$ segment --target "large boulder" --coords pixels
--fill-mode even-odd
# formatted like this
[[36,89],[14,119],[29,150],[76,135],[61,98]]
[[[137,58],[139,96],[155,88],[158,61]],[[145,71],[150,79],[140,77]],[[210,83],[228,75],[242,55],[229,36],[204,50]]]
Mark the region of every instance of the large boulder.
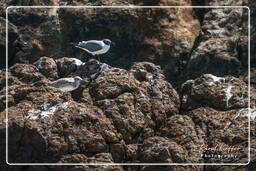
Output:
[[246,84],[242,81],[237,78],[233,77],[217,77],[211,74],[206,74],[194,80],[189,80],[185,82],[182,86],[181,94],[182,94],[181,100],[182,102],[182,110],[190,110],[205,106],[209,106],[216,109],[221,110],[228,110],[236,108],[245,108],[248,104],[248,88]]
[[[186,70],[186,79],[195,78],[203,74],[211,73],[215,75],[220,76],[230,75],[237,76],[241,73],[243,66],[247,68],[248,62],[248,8],[216,8],[210,9],[205,13],[201,32],[194,49],[190,57]],[[209,4],[212,5],[220,5],[220,3],[214,1]]]
[[[121,132],[126,143],[136,142],[137,140],[141,141],[147,136],[146,132],[151,131],[155,128],[164,123],[167,118],[179,112],[179,97],[177,93],[170,84],[163,80],[164,76],[157,72],[153,72],[161,69],[150,63],[136,63],[130,71],[114,68],[104,72],[96,79],[92,81],[89,87],[90,94],[95,99],[95,104],[103,110],[113,121],[119,131]],[[136,79],[140,72],[144,72],[146,73],[141,75],[150,75],[150,79]],[[139,66],[142,68],[150,65],[152,70],[151,72],[139,70]]]
[[[203,154],[204,162],[209,163],[219,163],[220,161],[228,163],[248,163],[248,143],[249,139],[248,134],[249,129],[248,118],[248,109],[246,108],[230,110],[225,112],[216,110],[208,107],[203,107],[201,108],[195,109],[186,113],[186,114],[192,118],[196,126],[200,128],[203,131],[204,135],[203,137],[206,145],[201,146],[202,154]],[[211,157],[212,154],[227,155],[233,155],[233,157],[223,157],[221,158]],[[210,150],[215,148],[219,151]],[[252,117],[253,121],[256,118]],[[227,149],[230,148],[230,150]]]

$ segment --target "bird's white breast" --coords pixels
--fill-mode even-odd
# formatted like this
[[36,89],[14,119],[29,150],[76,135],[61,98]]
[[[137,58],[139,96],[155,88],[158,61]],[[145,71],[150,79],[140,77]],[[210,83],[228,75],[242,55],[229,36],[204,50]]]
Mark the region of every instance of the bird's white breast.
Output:
[[110,48],[110,45],[106,45],[105,42],[104,44],[102,40],[101,43],[101,44],[103,48],[100,50],[94,53],[97,54],[103,54],[107,52]]

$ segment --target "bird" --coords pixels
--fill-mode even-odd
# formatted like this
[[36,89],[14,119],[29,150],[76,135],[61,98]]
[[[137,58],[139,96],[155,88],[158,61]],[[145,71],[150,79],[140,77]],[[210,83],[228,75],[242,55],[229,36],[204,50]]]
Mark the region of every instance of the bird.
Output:
[[57,89],[64,92],[68,92],[72,91],[76,89],[80,86],[80,82],[84,79],[80,78],[82,77],[76,76],[73,78],[74,77],[67,78],[63,78],[47,83],[46,82],[46,87],[56,88]]
[[107,39],[102,39],[104,40],[91,40],[79,42],[78,45],[74,46],[77,48],[79,48],[93,55],[93,56],[107,53],[109,51],[110,47],[110,46],[113,42],[111,40]]

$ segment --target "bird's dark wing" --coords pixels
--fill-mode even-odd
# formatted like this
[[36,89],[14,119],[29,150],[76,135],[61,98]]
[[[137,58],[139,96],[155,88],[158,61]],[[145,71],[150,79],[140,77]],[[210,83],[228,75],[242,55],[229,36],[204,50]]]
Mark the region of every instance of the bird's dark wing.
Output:
[[102,48],[101,44],[96,42],[79,42],[78,47],[79,47],[88,51],[93,52],[101,50]]

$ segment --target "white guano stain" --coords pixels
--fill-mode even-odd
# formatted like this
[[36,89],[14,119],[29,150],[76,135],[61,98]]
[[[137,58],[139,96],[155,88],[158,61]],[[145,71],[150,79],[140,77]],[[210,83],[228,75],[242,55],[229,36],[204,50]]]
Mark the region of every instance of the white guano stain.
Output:
[[[55,113],[58,109],[66,109],[68,106],[68,102],[64,102],[66,103],[61,103],[49,108],[45,111],[34,109],[29,110],[28,113],[27,117],[25,117],[31,120],[35,120],[39,118],[42,118],[49,117]],[[47,104],[47,102],[42,103],[45,104],[43,103]]]
[[[246,117],[248,117],[249,113],[249,109],[247,108],[242,108],[244,109],[240,109],[237,113],[237,116]],[[250,113],[251,111],[250,115],[250,118],[253,120],[255,120],[256,116],[256,108],[254,107],[255,108],[250,108]]]
[[216,77],[218,76],[211,75],[211,79],[212,78],[214,82],[220,82],[221,80],[225,80],[225,78],[221,77]]
[[231,93],[232,87],[233,86],[228,86],[225,90],[226,98],[226,105],[227,109],[229,106],[229,102],[230,98],[234,95]]

